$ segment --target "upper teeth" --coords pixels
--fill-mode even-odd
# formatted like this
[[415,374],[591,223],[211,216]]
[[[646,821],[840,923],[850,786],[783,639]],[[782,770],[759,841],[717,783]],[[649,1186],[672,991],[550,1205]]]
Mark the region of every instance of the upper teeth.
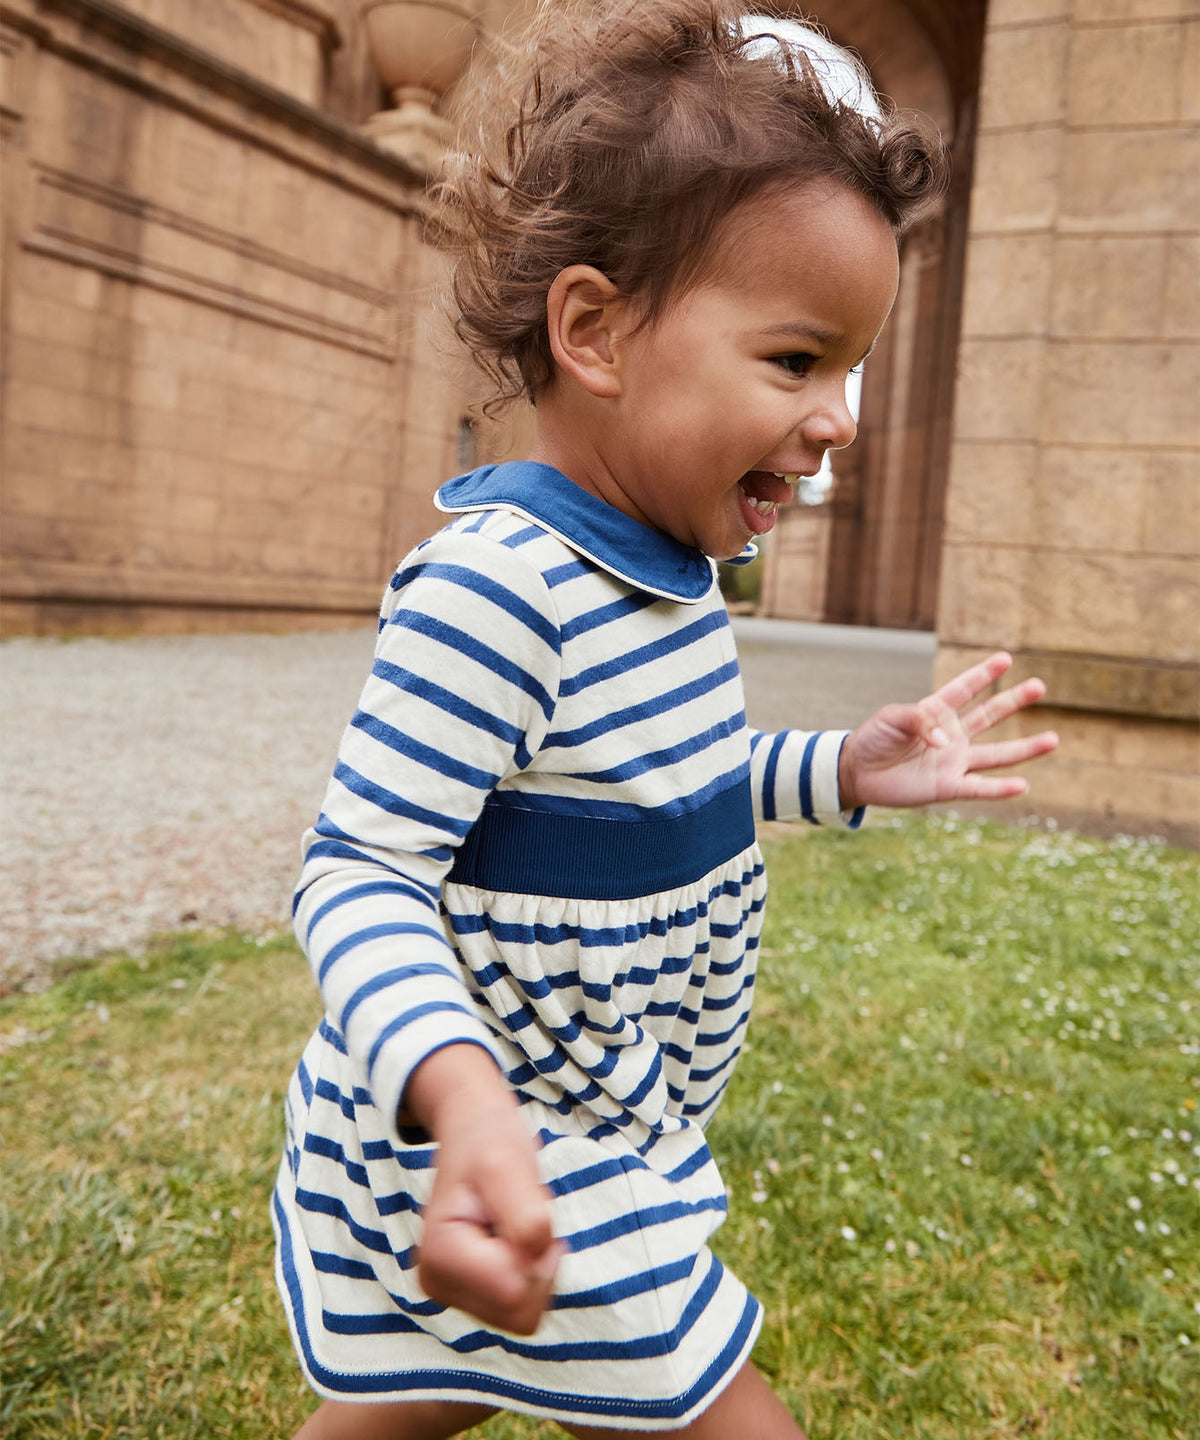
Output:
[[800,479],[800,475],[796,473],[773,472],[775,477],[786,480],[789,485],[796,485]]

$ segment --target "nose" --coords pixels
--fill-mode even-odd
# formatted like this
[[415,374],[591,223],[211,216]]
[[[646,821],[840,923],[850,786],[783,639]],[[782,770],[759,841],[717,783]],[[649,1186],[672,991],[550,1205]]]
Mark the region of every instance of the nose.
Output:
[[823,451],[844,448],[852,443],[857,433],[857,423],[847,404],[845,380],[838,382],[832,378],[819,394],[812,397],[816,402],[804,421],[802,428],[807,441]]

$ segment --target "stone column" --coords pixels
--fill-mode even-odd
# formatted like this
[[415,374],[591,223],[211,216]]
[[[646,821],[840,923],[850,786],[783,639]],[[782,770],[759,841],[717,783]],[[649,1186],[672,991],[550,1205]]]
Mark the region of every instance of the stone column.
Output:
[[1104,828],[1161,832],[1193,844],[1200,840],[1200,789],[1196,721],[1200,716],[1200,416],[1197,356],[1200,211],[1196,81],[1199,17],[1193,0],[992,0],[988,20],[938,623],[940,677],[998,646],[1015,652],[1018,673],[1042,673],[1054,707],[1019,722],[1023,728],[1053,723],[1063,735],[1061,754],[1037,767],[1033,803],[1039,810]]
[[902,252],[899,290],[889,323],[888,363],[885,382],[875,384],[871,398],[879,405],[881,424],[867,429],[871,439],[862,462],[863,522],[859,545],[861,560],[857,574],[857,622],[905,628],[931,628],[932,596],[926,598],[922,565],[936,564],[936,550],[931,556],[922,541],[927,529],[938,521],[938,506],[927,503],[931,488],[940,502],[939,470],[933,450],[933,430],[940,390],[934,379],[939,357],[939,318],[944,286],[944,223],[940,214],[925,221],[906,237]]
[[816,622],[825,620],[825,593],[831,529],[831,508],[829,504],[811,505],[795,503],[781,510],[776,527],[762,549],[763,561],[762,593],[760,602],[761,612],[775,618]]

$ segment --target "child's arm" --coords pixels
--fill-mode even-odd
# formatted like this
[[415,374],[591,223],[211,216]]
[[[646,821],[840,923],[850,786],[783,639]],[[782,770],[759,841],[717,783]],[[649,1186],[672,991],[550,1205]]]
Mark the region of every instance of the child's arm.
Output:
[[1004,799],[1024,794],[1029,787],[1022,777],[989,777],[978,773],[1025,763],[1055,750],[1059,737],[1051,730],[1006,742],[975,744],[976,738],[1045,695],[1043,682],[1033,678],[990,697],[970,710],[965,708],[1011,667],[1012,657],[1000,651],[956,677],[915,705],[896,704],[884,707],[851,734],[842,747],[838,773],[841,802],[846,810],[871,804],[903,807],[958,800]]
[[465,1310],[486,1323],[521,1334],[532,1334],[548,1302],[562,1249],[551,1230],[549,1195],[538,1178],[535,1145],[510,1089],[492,1060],[479,1046],[451,1045],[432,1054],[414,1071],[406,1092],[406,1111],[426,1127],[440,1143],[433,1193],[424,1211],[419,1273],[422,1288],[434,1300]]
[[749,729],[751,795],[756,818],[767,821],[803,819],[815,824],[859,827],[864,811],[843,804],[839,784],[839,757],[850,732],[843,730],[806,731],[794,728],[773,733]]
[[557,1250],[547,1254],[547,1198],[536,1182],[536,1144],[501,1071],[503,1016],[492,1027],[472,998],[471,981],[439,903],[456,853],[496,786],[531,764],[553,716],[560,668],[560,637],[554,603],[541,573],[511,549],[478,535],[442,532],[407,559],[395,578],[384,606],[375,664],[343,740],[320,818],[305,838],[305,861],[295,905],[296,928],[321,989],[332,1044],[346,1050],[357,1089],[366,1090],[399,1147],[411,1143],[400,1116],[418,1118],[441,1144],[418,1263],[433,1297],[514,1329],[533,1328],[544,1305]]

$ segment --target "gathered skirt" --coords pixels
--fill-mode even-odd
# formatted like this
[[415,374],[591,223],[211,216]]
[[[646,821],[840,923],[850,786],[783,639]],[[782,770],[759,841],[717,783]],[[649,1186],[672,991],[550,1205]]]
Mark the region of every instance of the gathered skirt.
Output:
[[565,1246],[550,1307],[534,1336],[510,1335],[426,1298],[416,1282],[422,1211],[432,1185],[437,1146],[417,1131],[399,1146],[355,1073],[341,1036],[327,1018],[312,1036],[288,1088],[286,1144],[273,1200],[278,1281],[296,1348],[310,1385],[325,1397],[363,1402],[432,1399],[479,1403],[569,1422],[643,1430],[680,1428],[705,1409],[747,1360],[761,1324],[761,1306],[708,1247],[728,1208],[726,1192],[703,1131],[729,1079],[749,1015],[765,886],[761,855],[754,846],[691,887],[630,901],[546,900],[447,886],[443,908],[476,1009],[487,1024],[532,1134],[538,1137],[540,1173],[552,1196],[553,1229]]

